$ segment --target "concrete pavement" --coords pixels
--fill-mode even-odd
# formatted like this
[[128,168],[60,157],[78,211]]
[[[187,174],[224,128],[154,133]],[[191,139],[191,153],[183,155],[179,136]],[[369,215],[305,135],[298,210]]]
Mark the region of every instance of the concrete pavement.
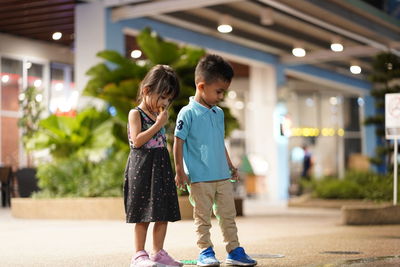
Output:
[[[273,205],[261,200],[245,200],[244,212],[246,216],[237,218],[240,240],[243,247],[258,260],[260,266],[400,266],[400,225],[370,226],[341,226],[341,212],[337,209],[305,208],[287,208],[284,203]],[[120,221],[38,220],[14,219],[11,215],[9,209],[0,208],[0,266],[53,266],[94,266],[128,266],[132,252],[132,226]],[[195,235],[192,221],[181,221],[170,224],[164,248],[176,258],[182,260],[196,259],[198,252],[195,243]],[[212,232],[217,258],[224,261],[226,254],[217,222],[214,218]],[[285,255],[281,258],[272,258],[278,255]],[[146,248],[150,250],[149,240]],[[151,241],[151,232],[147,238]]]

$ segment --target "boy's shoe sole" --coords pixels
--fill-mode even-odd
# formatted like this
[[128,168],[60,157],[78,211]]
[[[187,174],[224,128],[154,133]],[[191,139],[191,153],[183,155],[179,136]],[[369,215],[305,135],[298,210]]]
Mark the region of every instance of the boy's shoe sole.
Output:
[[253,266],[257,265],[257,262],[253,263],[246,263],[230,259],[226,259],[225,263],[228,265],[241,266]]
[[219,264],[201,264],[197,263],[197,266],[206,267],[218,267],[221,265]]

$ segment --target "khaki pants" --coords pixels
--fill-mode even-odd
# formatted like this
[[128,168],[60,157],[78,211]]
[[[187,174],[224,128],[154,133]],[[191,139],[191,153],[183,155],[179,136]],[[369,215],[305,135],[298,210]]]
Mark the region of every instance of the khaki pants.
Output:
[[233,194],[233,186],[229,180],[222,180],[222,181],[194,183],[190,185],[190,200],[194,208],[194,221],[198,238],[197,244],[200,249],[205,249],[213,245],[210,238],[211,218],[212,209],[214,208],[214,213],[219,222],[226,246],[226,250],[228,253],[240,245],[238,240],[236,223],[235,222],[236,213]]

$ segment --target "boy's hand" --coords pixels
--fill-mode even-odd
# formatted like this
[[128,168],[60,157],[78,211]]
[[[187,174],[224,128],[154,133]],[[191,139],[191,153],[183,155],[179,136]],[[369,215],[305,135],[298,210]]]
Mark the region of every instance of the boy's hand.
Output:
[[177,173],[175,177],[175,182],[178,189],[182,190],[186,190],[186,186],[189,180],[187,175],[184,173]]
[[236,181],[240,180],[239,179],[238,169],[232,166],[230,167],[231,175],[231,180]]

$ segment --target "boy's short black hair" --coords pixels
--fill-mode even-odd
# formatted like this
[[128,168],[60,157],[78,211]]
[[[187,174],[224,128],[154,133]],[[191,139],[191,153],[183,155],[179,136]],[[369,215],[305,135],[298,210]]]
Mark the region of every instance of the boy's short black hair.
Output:
[[226,82],[231,82],[234,75],[233,69],[230,64],[226,61],[220,56],[213,54],[204,57],[200,60],[196,67],[195,72],[195,82],[197,83],[203,81],[208,84],[215,82],[219,79]]

